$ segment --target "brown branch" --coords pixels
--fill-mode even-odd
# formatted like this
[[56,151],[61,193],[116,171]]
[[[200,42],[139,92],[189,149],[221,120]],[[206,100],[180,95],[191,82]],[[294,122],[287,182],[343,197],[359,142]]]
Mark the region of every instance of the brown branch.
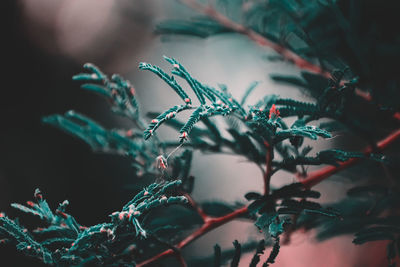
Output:
[[[360,161],[360,158],[353,158],[339,164],[339,166],[328,166],[324,168],[314,171],[308,174],[306,178],[300,181],[305,188],[310,188],[314,186],[327,178],[332,175],[348,167],[352,166],[356,163]],[[400,137],[400,130],[396,130],[389,135],[385,138],[378,142],[375,149],[380,151],[386,148]],[[367,147],[364,151],[364,155],[369,156],[373,151],[372,147]]]
[[[176,247],[177,249],[181,249],[200,237],[214,229],[235,219],[248,212],[247,205],[243,207],[238,209],[224,216],[216,218],[211,218],[207,221],[198,229],[179,243]],[[151,258],[140,263],[135,266],[142,267],[147,265],[167,256],[173,255],[176,253],[173,249],[168,249]]]
[[[282,56],[283,58],[292,63],[299,68],[313,73],[321,75],[327,78],[331,78],[331,74],[319,65],[312,63],[289,49],[269,39],[253,30],[235,22],[226,16],[218,12],[216,9],[209,5],[205,5],[200,3],[195,0],[178,0],[192,9],[213,19],[225,27],[235,32],[246,36],[257,44],[262,47],[269,47]],[[368,93],[356,88],[354,93],[368,101],[372,101],[372,96]],[[393,113],[393,118],[394,118],[400,121],[400,112]],[[344,84],[345,80],[341,83]]]
[[279,54],[284,58],[292,63],[301,69],[306,70],[313,73],[319,74],[325,77],[330,78],[330,73],[325,70],[320,66],[312,63],[298,55],[289,49],[275,42],[268,39],[262,35],[258,33],[253,30],[235,22],[226,16],[220,13],[214,8],[200,3],[195,0],[178,0],[187,6],[213,19],[225,27],[233,31],[247,36],[251,40],[263,47],[268,47],[272,49]]
[[177,255],[176,253],[177,259],[181,265],[183,267],[187,267],[187,265],[184,258],[181,254],[182,253],[178,253]]
[[190,194],[186,193],[184,195],[188,200],[189,203],[193,208],[200,216],[202,218],[203,222],[205,222],[211,218],[201,209],[201,208],[191,196]]
[[[262,46],[270,47],[286,59],[292,62],[297,66],[302,69],[325,76],[329,78],[330,74],[317,65],[314,65],[288,49],[278,44],[271,41],[254,31],[234,22],[225,16],[219,13],[214,9],[199,3],[194,0],[179,0],[184,4],[214,19],[226,27],[236,32],[246,35],[258,44]],[[204,223],[201,227],[181,241],[175,248],[181,249],[202,236],[216,228],[229,222],[248,212],[247,206],[238,209],[224,216],[216,218],[211,218],[202,211],[191,197],[186,196],[192,206],[199,214],[203,219]],[[354,158],[342,163],[338,167],[332,166],[326,167],[311,173],[302,181],[305,188],[310,188],[332,175],[344,169],[353,165],[359,161],[359,158]],[[266,156],[266,170],[264,174],[264,193],[268,195],[270,188],[270,181],[272,173],[271,163],[272,161],[272,150],[268,143],[264,143],[267,149]],[[176,254],[176,250],[168,249],[138,264],[137,267],[142,267],[150,264],[168,256]],[[400,137],[400,130],[397,130],[384,139],[377,143],[376,148],[381,151]],[[358,90],[358,94],[368,100],[371,100],[369,95],[365,95],[365,93]],[[370,155],[372,151],[371,146],[364,150],[365,155]],[[184,267],[186,263],[179,253],[178,258]],[[400,113],[395,113],[394,117],[400,120]]]
[[[176,247],[177,249],[181,249],[200,237],[204,235],[212,230],[237,218],[242,215],[246,214],[248,212],[247,205],[224,216],[216,218],[210,218],[197,230],[180,242]],[[334,174],[344,169],[353,165],[359,161],[359,158],[354,158],[342,163],[338,167],[332,166],[326,167],[311,173],[302,182],[305,188],[310,188]],[[400,130],[396,130],[388,136],[377,143],[376,149],[381,150],[385,149],[391,144],[400,138]],[[167,256],[173,255],[177,252],[172,249],[168,249],[160,253],[153,257],[138,264],[137,267],[142,267],[149,264],[154,262]],[[369,147],[364,150],[365,155],[370,155],[372,151],[372,147]]]

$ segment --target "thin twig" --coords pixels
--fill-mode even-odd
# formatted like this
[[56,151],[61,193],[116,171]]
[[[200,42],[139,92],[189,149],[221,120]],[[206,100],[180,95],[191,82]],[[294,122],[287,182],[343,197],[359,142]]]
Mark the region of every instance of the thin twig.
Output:
[[303,58],[287,48],[279,44],[268,39],[262,35],[258,33],[253,30],[233,21],[226,16],[220,13],[214,8],[211,6],[205,5],[200,3],[195,0],[179,0],[184,4],[189,7],[201,13],[210,17],[225,27],[235,32],[245,35],[259,45],[264,47],[268,47],[272,49],[279,54],[288,61],[292,62],[295,65],[301,69],[306,70],[310,72],[319,74],[324,76],[330,78],[330,73],[321,68],[320,66],[312,63]]
[[[309,61],[287,48],[271,40],[249,28],[245,27],[245,26],[235,22],[215,9],[210,5],[205,5],[200,3],[195,0],[178,0],[192,9],[213,19],[225,27],[235,32],[246,36],[257,44],[262,47],[269,47],[279,54],[285,59],[301,69],[313,73],[318,74],[329,79],[332,75],[330,73],[320,66]],[[372,96],[368,93],[356,88],[354,93],[368,101],[372,101]],[[400,112],[395,112],[393,115],[394,118],[400,121]],[[342,81],[342,85],[347,81]]]
[[201,209],[201,208],[191,196],[190,194],[186,193],[184,195],[188,200],[189,203],[193,208],[199,214],[203,221],[204,222],[205,222],[211,218]]
[[[300,181],[305,188],[310,188],[314,186],[327,178],[332,175],[342,170],[355,164],[360,161],[360,158],[352,158],[344,162],[340,163],[339,162],[339,166],[328,166],[324,168],[314,171],[308,174],[306,178],[301,180]],[[385,138],[378,142],[375,149],[382,150],[386,148],[400,137],[400,130],[396,130],[389,135]],[[372,147],[367,147],[364,151],[364,155],[369,156],[372,151]]]
[[181,253],[177,253],[179,254],[176,254],[177,259],[181,265],[183,267],[187,267],[187,265],[184,258]]
[[[180,242],[176,247],[180,249],[186,246],[195,240],[214,229],[235,219],[247,213],[247,206],[244,206],[224,216],[219,217],[210,219],[206,222],[197,230]],[[175,250],[169,249],[155,256],[136,265],[138,267],[142,267],[147,265],[167,256],[175,254]]]
[[[247,206],[244,206],[224,216],[219,217],[210,219],[204,223],[201,227],[183,240],[176,246],[177,249],[181,249],[200,237],[204,235],[212,230],[233,220],[247,213],[248,211]],[[357,158],[354,158],[342,163],[337,167],[335,166],[331,166],[323,168],[308,175],[308,177],[304,180],[302,182],[305,188],[310,188],[329,177],[337,172],[353,165],[360,160]],[[377,147],[380,151],[386,148],[400,137],[400,130],[396,130],[388,136],[377,143]],[[168,249],[158,254],[153,257],[138,264],[137,267],[142,267],[170,255],[174,255],[176,253],[173,249]],[[369,147],[363,151],[367,155],[371,154],[372,149]]]
[[[317,65],[312,64],[290,50],[278,44],[271,41],[254,31],[234,22],[211,7],[201,4],[194,0],[179,0],[183,3],[197,11],[209,16],[226,27],[236,32],[246,35],[258,44],[262,46],[270,47],[289,61],[293,62],[297,66],[302,69],[330,78],[330,74]],[[214,229],[231,221],[248,212],[247,205],[224,216],[216,218],[211,218],[206,215],[207,220],[204,220],[204,224],[198,229],[179,243],[175,248],[180,249]],[[330,166],[311,173],[302,182],[305,188],[310,188],[334,174],[358,162],[359,158],[353,158],[342,163],[338,166]],[[267,149],[266,160],[266,170],[264,174],[264,180],[265,194],[269,193],[269,187],[272,170],[271,166],[272,160],[272,150],[267,142],[266,144]],[[376,147],[381,151],[400,137],[400,130],[397,130],[384,139],[377,143]],[[137,267],[142,267],[154,262],[165,257],[177,253],[172,249],[168,249],[158,254],[153,257],[138,264]],[[372,149],[369,146],[364,152],[366,156],[371,154]],[[370,95],[362,95],[360,90],[359,95],[370,101]],[[395,112],[394,117],[400,120],[400,114]],[[191,205],[196,208],[195,202]]]

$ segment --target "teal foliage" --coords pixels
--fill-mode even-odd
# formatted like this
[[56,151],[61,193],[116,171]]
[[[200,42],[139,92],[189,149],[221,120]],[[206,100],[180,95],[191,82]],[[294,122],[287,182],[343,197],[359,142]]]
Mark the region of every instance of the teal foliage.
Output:
[[278,255],[280,250],[280,246],[279,239],[276,239],[275,243],[274,244],[271,252],[266,262],[265,266],[269,266],[268,263],[272,263],[271,264],[275,262],[275,258],[276,259]]
[[[398,53],[388,53],[396,47],[376,35],[376,29],[383,29],[371,18],[371,31],[360,31],[362,1],[317,1],[295,0],[251,1],[219,1],[215,5],[228,19],[244,25],[235,28],[243,34],[255,33],[307,60],[314,62],[332,77],[302,72],[297,76],[271,75],[272,80],[297,87],[312,98],[306,102],[274,95],[267,95],[249,105],[249,96],[260,82],[252,82],[237,99],[224,84],[213,87],[198,80],[175,58],[163,57],[173,67],[170,72],[148,63],[139,63],[139,69],[149,71],[165,82],[183,102],[160,112],[151,112],[151,121],[142,115],[134,87],[118,74],[108,76],[93,64],[84,64],[85,73],[74,75],[73,80],[82,82],[81,89],[100,95],[109,102],[114,113],[127,118],[133,127],[129,129],[107,129],[92,119],[72,110],[62,115],[51,115],[44,118],[43,122],[58,128],[88,144],[96,152],[111,153],[130,157],[137,176],[159,181],[155,183],[145,181],[146,186],[118,211],[110,214],[110,221],[87,227],[80,224],[66,210],[69,201],[62,202],[53,212],[39,191],[35,191],[35,202],[30,201],[25,205],[13,203],[12,207],[40,218],[44,226],[31,231],[2,213],[0,217],[0,240],[15,245],[23,254],[37,258],[50,265],[67,266],[132,266],[166,250],[181,251],[174,244],[179,244],[181,233],[192,232],[193,228],[235,211],[242,203],[231,204],[220,201],[207,201],[193,205],[188,197],[194,187],[195,179],[191,174],[191,165],[196,162],[194,151],[235,154],[263,169],[264,179],[268,180],[276,172],[283,170],[300,178],[307,175],[307,166],[327,164],[337,166],[351,159],[370,159],[390,173],[398,165],[396,159],[379,154],[371,147],[372,154],[334,149],[318,151],[311,155],[314,140],[333,138],[331,131],[339,129],[356,134],[370,145],[400,125],[392,116],[399,110],[397,86],[399,77],[389,70],[397,69]],[[230,261],[230,266],[239,266],[241,254],[254,251],[250,266],[257,266],[267,246],[272,247],[262,266],[268,266],[275,262],[281,248],[282,235],[296,229],[317,229],[317,237],[321,240],[342,234],[355,234],[353,242],[358,245],[379,240],[388,240],[387,255],[390,266],[400,252],[400,219],[393,211],[397,211],[400,202],[396,176],[390,183],[396,186],[377,185],[358,186],[349,191],[347,198],[339,202],[322,205],[315,201],[322,195],[314,190],[307,189],[300,183],[294,183],[277,188],[266,187],[265,193],[249,192],[244,197],[249,201],[248,212],[240,217],[253,221],[255,226],[264,234],[264,240],[241,245],[236,239],[231,250],[223,250],[216,244],[213,255],[205,259],[191,259],[194,266],[220,266]],[[170,20],[157,25],[156,32],[160,34],[177,33],[205,38],[217,34],[232,32],[232,28],[213,19],[198,16],[188,20]],[[163,126],[172,127],[180,136],[172,140],[161,140],[157,133]],[[392,68],[386,67],[388,54],[394,54]],[[225,116],[226,130],[214,117]],[[186,121],[179,117],[183,111],[190,112]],[[359,96],[370,92],[372,101]],[[182,80],[187,83],[189,90],[180,84]],[[398,35],[388,39],[399,40]]]
[[260,261],[260,256],[264,254],[265,246],[265,242],[266,241],[262,240],[258,243],[256,250],[255,254],[254,254],[250,263],[249,267],[256,267],[257,265]]
[[[266,237],[274,240],[274,244],[269,256],[264,266],[268,266],[269,263],[274,263],[280,248],[280,236],[285,232],[287,227],[292,224],[291,220],[289,216],[294,215],[299,216],[305,214],[313,216],[314,215],[321,215],[333,219],[341,218],[339,212],[331,208],[325,208],[316,202],[307,200],[306,198],[319,198],[320,194],[316,191],[304,189],[300,183],[294,183],[282,187],[273,191],[270,195],[264,196],[254,192],[247,193],[245,197],[253,202],[248,207],[250,213],[256,217],[255,224],[259,229],[265,233]],[[301,201],[297,199],[301,197]]]
[[[221,115],[225,116],[237,109],[243,110],[238,104],[238,102],[225,92],[216,89],[206,85],[202,84],[194,78],[189,73],[179,62],[172,58],[164,57],[174,68],[172,73],[186,80],[200,102],[200,106],[196,107],[193,107],[191,101],[187,96],[186,92],[180,87],[174,79],[159,68],[146,63],[142,63],[138,66],[142,69],[150,70],[164,80],[173,88],[178,95],[185,100],[186,105],[175,106],[162,113],[153,120],[144,132],[144,137],[146,140],[150,138],[161,124],[174,118],[176,114],[184,110],[190,109],[194,109],[194,111],[187,122],[183,124],[180,130],[180,137],[182,142],[186,140],[189,134],[194,127],[196,123],[202,119],[206,122],[209,117],[217,115]],[[206,99],[212,102],[211,106],[206,104]],[[213,131],[215,135],[215,127]]]
[[180,106],[175,106],[167,110],[161,114],[159,115],[154,119],[152,121],[144,132],[143,136],[145,140],[149,139],[161,124],[169,120],[173,119],[176,115],[176,114],[180,112],[191,108],[190,106],[186,105],[178,105]]
[[148,144],[141,140],[142,133],[134,130],[107,129],[91,119],[83,115],[73,111],[69,111],[62,115],[51,115],[43,118],[43,122],[58,128],[80,139],[89,145],[93,151],[98,152],[109,153],[127,156],[132,160],[132,164],[137,171],[148,172],[152,172],[153,170],[152,164],[149,164],[149,159],[153,159],[158,153],[153,144]]
[[176,81],[173,76],[170,76],[157,66],[153,66],[153,65],[146,63],[142,62],[139,64],[139,68],[143,70],[148,70],[160,77],[163,80],[180,96],[185,103],[189,104],[192,102],[186,93]]
[[259,84],[259,82],[257,81],[253,81],[255,82],[252,82],[246,90],[240,102],[241,107],[242,106],[246,103],[247,99],[249,96],[256,88]]
[[186,70],[179,62],[172,58],[169,58],[164,56],[165,60],[169,62],[174,68],[174,72],[181,77],[185,79],[192,89],[200,102],[203,106],[205,103],[204,92],[202,92],[202,87],[201,89],[197,81],[195,81],[192,77]]
[[141,148],[138,144],[126,136],[125,132],[114,130],[108,130],[89,118],[73,111],[69,111],[62,115],[53,115],[43,118],[43,122],[59,128],[81,139],[85,142],[95,151],[108,152],[115,151],[116,153],[125,154],[125,153],[136,154]]
[[235,252],[232,259],[230,266],[233,267],[238,267],[239,265],[240,260],[241,256],[241,245],[236,239],[233,243],[233,244],[235,248]]
[[191,18],[190,21],[178,20],[169,20],[167,25],[166,23],[158,24],[156,27],[155,32],[161,34],[170,34],[168,33],[196,36],[201,38],[205,38],[215,34],[224,33],[230,32],[230,30],[216,22],[211,20],[207,17],[197,16],[198,17]]
[[183,141],[186,137],[183,135],[185,134],[189,135],[194,126],[201,118],[203,110],[203,108],[204,107],[200,106],[192,113],[188,120],[182,128],[181,127],[180,133],[182,137],[182,139]]
[[306,125],[308,126],[298,127],[294,127],[290,129],[278,131],[276,134],[276,142],[279,142],[292,137],[306,137],[315,140],[317,140],[318,136],[325,138],[332,138],[331,134],[324,130],[314,126],[310,126]]
[[[48,226],[39,228],[31,232],[20,225],[17,221],[5,216],[0,216],[0,236],[17,247],[20,251],[29,256],[41,259],[48,265],[66,266],[83,264],[89,261],[97,265],[107,265],[113,262],[113,264],[134,266],[134,262],[127,261],[122,256],[143,239],[149,238],[147,230],[141,225],[145,215],[158,208],[177,204],[184,205],[188,202],[184,196],[176,195],[177,188],[182,184],[180,180],[158,184],[153,183],[140,192],[119,211],[110,214],[111,222],[103,223],[88,227],[78,224],[72,216],[64,211],[69,201],[63,201],[54,213],[37,189],[35,193],[36,202],[28,201],[27,206],[18,204],[11,205],[23,212],[38,216]],[[101,256],[99,256],[99,247],[101,247]]]
[[107,98],[112,104],[112,111],[118,114],[129,118],[138,124],[143,125],[139,118],[139,107],[136,99],[134,87],[130,83],[129,81],[125,80],[117,74],[112,75],[111,79],[94,65],[90,63],[84,65],[85,69],[90,72],[89,74],[85,73],[78,74],[73,77],[73,80],[80,81],[89,81],[94,83],[86,83],[81,86],[82,89],[97,93]]
[[221,265],[221,248],[217,243],[214,247],[214,262],[213,266],[216,267],[222,266]]
[[[371,159],[376,161],[380,161],[380,157],[375,157],[367,156],[363,153],[359,152],[350,152],[334,149],[329,150],[324,150],[317,153],[315,157],[305,156],[309,152],[306,150],[302,152],[302,155],[296,156],[289,156],[279,162],[272,163],[278,167],[276,168],[290,170],[294,168],[298,165],[315,165],[328,164],[336,166],[339,166],[341,162],[344,162],[350,159],[357,158],[367,159]],[[307,149],[307,147],[304,148]]]
[[397,215],[388,215],[385,213],[398,208],[399,198],[398,192],[391,190],[387,187],[381,185],[373,184],[371,185],[357,186],[348,190],[348,198],[338,202],[329,205],[341,211],[342,220],[329,220],[329,223],[323,216],[316,220],[312,219],[305,213],[298,222],[298,227],[317,228],[318,232],[317,237],[322,240],[342,234],[354,234],[353,244],[360,245],[370,242],[390,240],[387,249],[389,263],[399,253],[392,248],[399,239],[400,231],[399,225],[400,219]]
[[[324,208],[319,204],[315,202],[306,200],[306,198],[319,198],[320,194],[316,191],[303,189],[301,183],[295,183],[293,184],[287,185],[273,191],[270,196],[263,196],[252,192],[247,194],[246,198],[253,201],[249,206],[249,212],[251,213],[260,215],[257,219],[255,225],[261,230],[265,231],[275,238],[284,232],[285,225],[290,224],[290,219],[285,215],[299,215],[305,213],[320,214],[328,217],[339,218],[340,216],[338,212],[329,208]],[[302,198],[302,200],[297,200],[297,198]]]

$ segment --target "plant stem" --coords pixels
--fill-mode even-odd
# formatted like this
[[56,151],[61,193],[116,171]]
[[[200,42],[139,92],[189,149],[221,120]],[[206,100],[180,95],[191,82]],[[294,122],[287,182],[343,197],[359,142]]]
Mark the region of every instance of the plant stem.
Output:
[[[212,7],[201,4],[195,0],[179,0],[184,4],[201,13],[210,17],[232,31],[245,35],[250,39],[257,43],[258,45],[271,48],[283,57],[301,69],[330,78],[330,73],[319,66],[310,62],[288,49],[270,40],[256,32],[244,26],[233,21],[224,15],[218,12]],[[176,246],[179,250],[210,231],[247,213],[247,206],[238,209],[224,216],[216,218],[211,218],[205,214],[197,205],[194,201],[190,201],[191,197],[189,201],[203,219],[204,223],[201,227],[183,240]],[[305,179],[301,181],[305,188],[310,188],[334,174],[357,163],[360,159],[358,158],[353,158],[342,163],[338,166],[329,166],[313,172],[308,175]],[[266,156],[266,170],[264,174],[264,194],[268,194],[270,189],[270,181],[272,173],[272,149],[266,141],[265,145],[267,149]],[[378,150],[382,150],[392,143],[400,137],[400,130],[397,130],[381,141],[376,146]],[[138,264],[137,267],[141,267],[147,265],[167,256],[175,254],[175,250],[168,249],[143,262]],[[365,99],[370,101],[372,97],[360,90],[356,90],[357,94]],[[372,151],[371,146],[364,150],[365,155],[370,155]],[[395,113],[393,117],[400,121],[400,113]]]
[[[360,161],[360,158],[352,158],[344,162],[340,163],[339,162],[339,166],[328,166],[318,170],[312,172],[308,174],[306,178],[300,181],[305,188],[310,188],[314,186],[330,176],[346,168],[351,166]],[[400,137],[400,130],[396,130],[376,144],[376,149],[380,151],[386,148]],[[372,153],[373,149],[369,146],[364,151],[364,155],[368,156]]]
[[[331,74],[319,65],[312,63],[289,49],[275,42],[270,40],[264,36],[245,26],[235,22],[216,10],[216,9],[209,5],[205,5],[200,3],[195,0],[178,0],[187,6],[213,19],[225,27],[235,32],[246,36],[260,46],[265,47],[269,47],[279,54],[288,61],[291,62],[299,68],[313,73],[318,74],[327,78],[331,78]],[[368,101],[372,101],[371,95],[369,93],[356,88],[355,93],[359,96]],[[392,117],[400,121],[400,112],[395,112]],[[341,84],[345,84],[343,80]]]
[[183,267],[187,267],[187,265],[184,258],[181,254],[182,253],[178,253],[177,255],[177,259],[181,265]]
[[[200,237],[204,235],[214,229],[231,221],[248,212],[247,206],[244,206],[226,215],[217,218],[213,218],[207,217],[208,218],[201,227],[194,232],[179,243],[176,247],[177,249],[181,249]],[[342,163],[337,167],[333,166],[326,167],[311,173],[302,182],[305,188],[310,188],[334,174],[344,169],[353,165],[359,161],[359,158],[353,158],[349,160]],[[396,130],[386,137],[377,143],[376,147],[378,150],[382,150],[386,148],[395,141],[400,138],[400,130]],[[168,249],[158,254],[153,257],[138,264],[137,267],[142,267],[170,255],[174,255],[176,253],[173,249]],[[372,149],[373,148],[369,147],[364,150],[365,155],[369,155],[372,153]]]
[[201,13],[210,17],[225,27],[235,32],[245,35],[250,39],[259,45],[264,47],[268,47],[272,49],[279,54],[288,61],[292,62],[295,65],[301,69],[314,73],[316,73],[328,78],[330,78],[330,73],[318,65],[312,63],[303,58],[292,51],[283,46],[268,39],[262,35],[258,33],[253,30],[233,21],[226,16],[220,13],[214,8],[200,3],[195,0],[179,0],[184,4],[189,7]]
[[[200,237],[214,229],[235,219],[242,215],[246,214],[248,210],[246,205],[224,216],[216,218],[211,218],[204,223],[201,227],[194,232],[179,243],[176,247],[177,249],[181,249]],[[142,267],[147,265],[160,259],[170,255],[174,255],[176,253],[173,249],[168,249],[151,258],[140,263],[135,266]]]
[[202,218],[203,222],[205,222],[211,218],[200,208],[200,207],[196,202],[191,196],[190,194],[186,193],[184,195],[188,200],[189,203],[193,208],[200,216]]

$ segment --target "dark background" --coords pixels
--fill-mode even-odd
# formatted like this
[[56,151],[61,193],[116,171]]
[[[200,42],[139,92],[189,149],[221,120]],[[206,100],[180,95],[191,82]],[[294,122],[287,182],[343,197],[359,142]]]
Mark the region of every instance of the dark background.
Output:
[[[69,212],[75,216],[82,225],[94,224],[107,219],[107,215],[129,198],[129,191],[123,185],[135,178],[128,161],[116,156],[94,154],[84,143],[42,123],[41,117],[56,113],[63,113],[71,108],[96,118],[96,106],[103,102],[79,89],[79,85],[71,80],[72,75],[82,71],[80,64],[60,55],[48,54],[32,42],[23,26],[21,9],[17,1],[1,1],[2,24],[1,57],[3,69],[0,73],[2,77],[0,103],[0,210],[13,217],[22,215],[10,207],[10,202],[23,203],[27,200],[32,199],[35,188],[40,188],[52,208],[67,198],[70,202]],[[29,259],[16,252],[14,246],[2,245],[0,252],[1,266],[26,266],[41,265],[35,260]],[[24,225],[30,225],[29,217],[22,216]]]

